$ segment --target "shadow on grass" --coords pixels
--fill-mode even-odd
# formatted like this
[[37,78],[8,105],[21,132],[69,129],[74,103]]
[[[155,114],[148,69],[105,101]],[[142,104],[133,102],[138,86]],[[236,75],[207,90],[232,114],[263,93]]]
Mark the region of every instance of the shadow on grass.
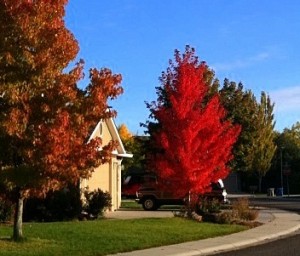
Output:
[[6,242],[17,243],[24,243],[30,241],[25,237],[20,238],[16,240],[15,241],[12,237],[6,236],[2,236],[4,237],[0,237],[0,241]]
[[0,237],[0,241],[9,242],[14,242],[11,237]]

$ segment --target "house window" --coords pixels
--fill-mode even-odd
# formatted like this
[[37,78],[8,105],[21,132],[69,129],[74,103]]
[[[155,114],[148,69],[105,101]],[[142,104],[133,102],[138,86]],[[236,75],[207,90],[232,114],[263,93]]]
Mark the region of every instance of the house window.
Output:
[[101,121],[99,124],[99,133],[101,137],[103,134],[103,125]]

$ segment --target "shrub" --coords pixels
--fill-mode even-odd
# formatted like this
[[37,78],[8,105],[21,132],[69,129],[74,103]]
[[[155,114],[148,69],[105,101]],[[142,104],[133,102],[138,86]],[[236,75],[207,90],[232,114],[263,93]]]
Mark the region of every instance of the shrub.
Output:
[[232,223],[233,215],[232,217],[232,212],[230,211],[224,211],[217,215],[216,222],[220,224],[230,224]]
[[220,212],[221,205],[219,201],[216,199],[208,199],[204,197],[205,198],[200,198],[199,202],[197,205],[196,210],[197,214],[203,215],[212,213],[216,213]]
[[232,207],[233,216],[238,219],[245,220],[255,220],[258,216],[258,211],[249,207],[249,200],[246,198],[240,198],[233,202]]
[[258,215],[258,211],[253,209],[249,209],[249,210],[242,213],[241,218],[241,219],[253,221],[253,220],[257,219]]
[[190,208],[190,212],[186,205],[179,211],[175,212],[173,216],[180,217],[186,217],[191,218],[198,221],[203,221],[216,223],[223,224],[229,224],[233,223],[246,225],[250,227],[254,227],[260,224],[257,222],[253,222],[258,216],[259,212],[257,211],[259,210],[251,209],[249,205],[249,200],[246,198],[240,198],[233,202],[232,207],[227,206],[225,207],[216,199],[200,198],[196,206],[195,212]]
[[70,185],[66,188],[62,190],[58,191],[50,191],[44,199],[36,198],[30,198],[25,201],[24,208],[24,221],[47,221],[45,222],[58,221],[71,220],[77,218],[81,211],[81,206],[80,193],[79,189],[75,186]]
[[86,191],[84,192],[85,202],[83,209],[87,214],[88,216],[86,217],[91,218],[98,218],[102,216],[105,209],[111,206],[111,197],[109,193],[108,192],[104,192],[100,189],[96,189],[98,190],[90,191]]
[[11,201],[2,199],[0,197],[0,222],[5,222],[10,221],[12,220],[13,210],[13,203]]

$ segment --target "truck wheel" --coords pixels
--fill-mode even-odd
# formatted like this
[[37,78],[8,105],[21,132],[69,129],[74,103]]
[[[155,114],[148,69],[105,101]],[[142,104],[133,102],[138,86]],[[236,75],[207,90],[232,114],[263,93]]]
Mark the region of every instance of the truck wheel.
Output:
[[146,198],[143,202],[142,207],[143,205],[143,209],[149,211],[153,210],[157,210],[158,207],[155,199],[153,198]]

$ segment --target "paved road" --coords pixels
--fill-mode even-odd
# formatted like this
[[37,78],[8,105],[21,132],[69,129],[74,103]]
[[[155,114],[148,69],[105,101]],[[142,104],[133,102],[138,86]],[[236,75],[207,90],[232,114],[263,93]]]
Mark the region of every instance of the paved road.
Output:
[[256,198],[249,200],[251,201],[253,205],[260,206],[272,207],[285,210],[294,211],[300,213],[300,198],[296,197],[298,198],[288,198],[268,199],[266,198],[262,199]]
[[[278,240],[274,240],[270,242],[265,244],[261,244],[246,248],[234,251],[231,251],[226,253],[214,254],[216,256],[277,256],[300,256],[300,231],[298,231],[293,234]],[[265,198],[263,199],[255,198],[251,200],[252,204],[256,206],[261,206],[278,208],[280,209],[294,211],[300,214],[300,198]]]
[[272,242],[265,244],[257,245],[243,249],[242,249],[235,251],[231,251],[226,253],[214,254],[214,256],[299,256],[300,254],[300,232],[298,231],[292,235],[285,238],[284,239],[276,240]]

